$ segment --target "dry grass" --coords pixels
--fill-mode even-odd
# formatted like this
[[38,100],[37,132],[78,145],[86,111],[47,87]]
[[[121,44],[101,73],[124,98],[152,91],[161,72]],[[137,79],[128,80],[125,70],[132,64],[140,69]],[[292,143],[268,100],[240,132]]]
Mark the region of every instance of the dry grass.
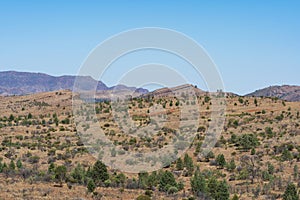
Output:
[[[0,129],[0,143],[7,139],[14,144],[18,142],[17,146],[6,147],[2,144],[3,149],[0,154],[4,162],[9,163],[11,159],[21,159],[26,167],[33,167],[42,171],[47,171],[49,158],[60,155],[64,159],[58,159],[54,162],[59,165],[66,165],[71,168],[79,163],[90,167],[96,160],[86,152],[76,153],[70,156],[68,152],[81,148],[78,144],[79,139],[76,133],[72,117],[72,93],[68,91],[59,91],[16,97],[0,97],[0,125],[7,125]],[[284,145],[292,144],[294,148],[290,152],[296,155],[300,153],[296,149],[300,147],[300,118],[296,116],[300,109],[300,102],[288,102],[267,98],[257,98],[257,105],[254,104],[254,98],[248,97],[243,97],[243,102],[247,101],[246,105],[239,102],[239,97],[226,97],[227,106],[225,127],[222,135],[226,143],[219,143],[212,151],[216,155],[223,153],[227,161],[234,160],[239,167],[241,156],[250,155],[250,151],[244,152],[228,142],[233,134],[239,135],[253,133],[259,138],[260,144],[255,150],[260,156],[257,164],[261,170],[266,170],[268,161],[275,166],[275,176],[281,178],[283,186],[293,179],[293,171],[294,165],[300,166],[299,160],[282,161],[278,159],[281,154],[276,154],[274,147]],[[93,199],[92,194],[87,194],[85,186],[73,185],[72,189],[68,189],[66,184],[61,187],[54,187],[54,183],[24,181],[19,177],[11,178],[1,174],[0,179],[0,199]],[[201,170],[211,170],[220,172],[228,182],[231,188],[231,194],[238,193],[241,199],[253,199],[252,191],[259,186],[263,189],[263,184],[267,185],[270,181],[262,181],[260,177],[255,179],[252,185],[249,180],[238,180],[228,181],[232,174],[238,175],[237,170],[229,172],[225,169],[220,169],[215,166],[211,166],[209,162],[199,162],[194,154],[195,150],[195,144],[186,152],[193,158],[195,165],[199,166]],[[120,129],[114,120],[110,110],[108,113],[100,112],[98,118],[102,127],[111,140],[116,140],[122,145],[126,144],[130,151],[148,149],[146,142],[139,139],[133,144],[129,144],[130,137]],[[133,199],[145,192],[141,190],[120,190],[120,188],[102,188],[95,190],[102,195],[102,199]],[[139,126],[146,126],[149,119],[148,109],[151,103],[143,101],[141,109],[136,101],[131,105],[130,114],[135,117],[135,123]],[[174,102],[172,106],[166,103],[165,113],[155,113],[154,115],[167,114],[169,121],[165,126],[176,130],[176,124],[179,115],[179,111]],[[199,100],[200,116],[199,125],[207,128],[211,110],[206,107],[210,107],[209,103],[202,104],[204,97]],[[178,199],[191,194],[189,178],[181,176],[176,179],[184,181],[185,189],[177,194]],[[269,189],[264,196],[261,192],[257,199],[265,199],[267,194],[282,194],[284,187],[279,189],[276,185]],[[176,196],[169,196],[155,191],[156,199],[176,199]],[[28,163],[27,153],[40,158],[37,164]],[[32,114],[31,125],[24,125],[20,124],[30,113]],[[9,118],[10,114],[20,119],[15,122],[3,122],[4,117]],[[275,135],[271,137],[263,136],[266,127],[270,127]],[[53,121],[53,114],[57,115],[59,122],[58,127]],[[64,124],[60,122],[66,118],[70,118],[70,124]],[[167,170],[174,170],[176,164],[172,164]],[[50,156],[51,149],[55,149],[55,155]],[[103,103],[103,111],[110,106]],[[155,143],[159,137],[155,136],[151,142]],[[276,119],[279,115],[284,115],[282,120]],[[171,98],[166,97],[162,100],[169,102]],[[127,177],[134,177],[137,175],[126,174]],[[237,120],[237,127],[231,124]],[[22,141],[15,136],[22,136]],[[45,124],[39,124],[44,120]],[[199,132],[200,136],[205,134]],[[154,102],[160,98],[155,98]]]

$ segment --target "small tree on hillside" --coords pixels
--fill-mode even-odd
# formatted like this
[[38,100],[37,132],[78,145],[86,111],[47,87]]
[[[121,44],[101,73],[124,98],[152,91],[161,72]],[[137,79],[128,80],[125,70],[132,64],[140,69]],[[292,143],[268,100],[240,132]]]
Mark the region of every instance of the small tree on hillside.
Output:
[[226,167],[229,172],[233,172],[235,170],[236,166],[234,159],[231,159],[229,163],[226,164]]
[[164,172],[163,171],[160,179],[159,190],[162,191],[167,192],[169,188],[173,186],[173,187],[177,187],[177,184],[174,176],[171,172],[167,171]]
[[185,154],[184,159],[184,168],[185,166],[188,171],[188,175],[190,176],[192,175],[194,170],[194,166],[192,158],[187,154]]
[[148,185],[148,179],[149,175],[148,172],[142,172],[138,173],[138,182],[139,188],[144,189],[146,189]]
[[158,172],[154,171],[149,175],[148,180],[148,185],[151,189],[152,188],[156,187],[159,182],[159,177],[158,179],[157,173]]
[[239,196],[238,198],[237,194],[234,194],[233,198],[231,199],[234,200],[239,200]]
[[225,158],[223,154],[219,154],[216,159],[217,166],[218,165],[220,168],[224,168],[226,164],[226,162]]
[[12,171],[16,170],[15,169],[15,164],[13,160],[12,159],[9,165],[9,169]]
[[16,164],[18,169],[20,169],[24,166],[23,165],[20,159],[18,159]]
[[259,142],[255,135],[251,134],[243,134],[239,139],[238,145],[239,144],[243,150],[247,151],[258,146],[259,144]]
[[215,196],[215,199],[222,200],[229,200],[230,192],[229,194],[229,189],[228,185],[225,180],[218,182],[217,188],[217,192]]
[[146,195],[142,194],[143,195],[139,195],[136,200],[151,200],[151,197],[150,197]]
[[254,103],[257,107],[258,106],[258,102],[256,98],[254,99]]
[[93,180],[91,179],[89,179],[87,186],[88,192],[90,192],[90,193],[94,191],[96,187],[96,186]]
[[85,172],[84,167],[82,167],[79,163],[73,170],[70,175],[71,175],[71,176],[76,182],[81,184],[84,183],[85,176]]
[[183,167],[183,162],[181,158],[179,158],[176,163],[176,169],[179,170],[183,170],[184,166]]
[[198,197],[204,197],[204,195],[206,191],[206,181],[203,175],[201,175],[200,171],[198,168],[195,172],[194,176],[192,177],[190,183],[191,181],[191,187],[194,194],[195,195]]
[[283,200],[299,200],[299,193],[298,195],[296,187],[293,183],[289,183],[283,195]]
[[293,157],[290,151],[286,148],[285,148],[282,153],[281,158],[282,161],[288,161],[292,160]]
[[97,186],[99,186],[102,182],[103,184],[105,180],[109,179],[109,175],[107,169],[107,168],[104,163],[100,162],[102,161],[97,160],[93,166],[93,167],[91,171],[91,177]]
[[255,177],[257,176],[260,169],[260,160],[258,156],[254,155],[244,155],[240,158],[241,166],[249,173],[250,173],[251,182],[253,185]]
[[208,181],[207,188],[207,192],[208,190],[209,195],[212,199],[223,200],[228,200],[230,195],[229,190],[229,189],[228,185],[225,180],[221,181],[218,181],[215,177],[211,177]]
[[55,171],[54,171],[55,173],[55,177],[60,183],[61,186],[64,179],[65,181],[67,169],[66,168],[63,164],[62,166],[60,166],[56,167]]
[[207,184],[207,191],[209,195],[210,193],[210,197],[211,196],[217,193],[217,183],[218,183],[216,178],[217,177],[213,176],[209,178]]
[[51,162],[48,168],[48,173],[53,173],[55,169],[55,164],[52,162]]
[[293,176],[295,180],[298,178],[299,170],[298,171],[298,166],[299,165],[295,164],[293,170]]

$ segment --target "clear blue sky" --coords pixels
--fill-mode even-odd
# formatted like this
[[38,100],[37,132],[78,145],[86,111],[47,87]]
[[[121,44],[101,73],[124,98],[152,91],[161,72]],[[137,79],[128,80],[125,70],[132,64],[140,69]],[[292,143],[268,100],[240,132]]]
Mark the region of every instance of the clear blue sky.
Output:
[[[223,78],[226,90],[242,94],[267,86],[278,84],[291,84],[300,85],[300,1],[278,1],[274,0],[258,1],[180,1],[162,0],[142,1],[134,0],[86,1],[82,0],[64,1],[20,1],[9,0],[0,2],[0,71],[9,70],[43,72],[53,75],[76,74],[80,66],[91,50],[102,41],[111,36],[125,30],[144,27],[162,27],[176,30],[190,36],[205,48],[218,67]],[[109,85],[113,83],[108,78],[105,82]],[[117,67],[113,73],[118,71]]]

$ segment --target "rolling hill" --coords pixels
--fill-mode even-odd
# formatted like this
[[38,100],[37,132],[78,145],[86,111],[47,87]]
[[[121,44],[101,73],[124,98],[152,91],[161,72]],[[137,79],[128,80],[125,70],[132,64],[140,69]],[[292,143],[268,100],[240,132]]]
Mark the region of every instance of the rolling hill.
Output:
[[296,86],[285,85],[281,86],[272,86],[265,88],[257,90],[254,92],[246,95],[246,96],[263,97],[276,97],[283,100],[290,101],[300,101],[300,86]]

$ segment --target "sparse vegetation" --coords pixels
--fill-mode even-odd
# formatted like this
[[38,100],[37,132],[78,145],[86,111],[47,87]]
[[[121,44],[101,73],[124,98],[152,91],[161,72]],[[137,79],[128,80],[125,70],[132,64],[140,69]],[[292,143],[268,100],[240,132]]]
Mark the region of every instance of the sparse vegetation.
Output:
[[[36,102],[29,96],[11,98],[7,97],[2,99],[4,105],[8,104],[12,107],[4,108],[0,116],[1,145],[0,150],[0,176],[7,181],[2,183],[9,188],[14,181],[22,190],[33,186],[44,187],[42,195],[53,197],[56,191],[70,193],[77,191],[87,199],[104,196],[116,199],[123,195],[131,199],[147,199],[152,198],[163,199],[170,199],[179,196],[185,199],[209,198],[214,199],[246,199],[275,198],[292,199],[298,197],[300,147],[298,143],[299,135],[299,102],[285,102],[286,106],[282,105],[281,101],[267,98],[237,97],[228,97],[228,111],[223,133],[217,141],[216,147],[203,156],[201,155],[210,120],[212,98],[201,96],[194,100],[188,101],[190,106],[198,100],[201,113],[199,125],[195,129],[195,137],[187,152],[176,161],[168,160],[165,168],[152,173],[142,172],[138,174],[128,174],[109,168],[89,155],[89,150],[79,136],[73,119],[70,102],[70,93],[62,92],[62,94],[39,94]],[[111,148],[111,156],[121,155],[128,151],[133,152],[140,152],[161,148],[170,143],[173,135],[181,132],[173,123],[166,123],[164,127],[155,129],[158,133],[151,137],[132,137],[122,131],[115,122],[112,113],[112,103],[108,101],[104,101],[96,103],[96,111],[99,123],[107,137],[113,141],[121,149]],[[151,107],[157,103],[166,108],[166,119],[177,121],[180,106],[188,103],[173,99],[163,98],[143,99],[135,98],[129,103],[132,120],[140,127],[146,127],[150,122]],[[17,198],[21,199],[23,194],[12,187],[10,191],[15,191]],[[176,147],[180,150],[187,146],[183,143],[179,143]],[[90,130],[89,125],[85,125],[83,129]],[[128,160],[128,163],[135,164],[135,160]],[[86,120],[98,120],[89,116]],[[99,151],[99,157],[104,156]],[[14,112],[11,108],[19,111]]]

